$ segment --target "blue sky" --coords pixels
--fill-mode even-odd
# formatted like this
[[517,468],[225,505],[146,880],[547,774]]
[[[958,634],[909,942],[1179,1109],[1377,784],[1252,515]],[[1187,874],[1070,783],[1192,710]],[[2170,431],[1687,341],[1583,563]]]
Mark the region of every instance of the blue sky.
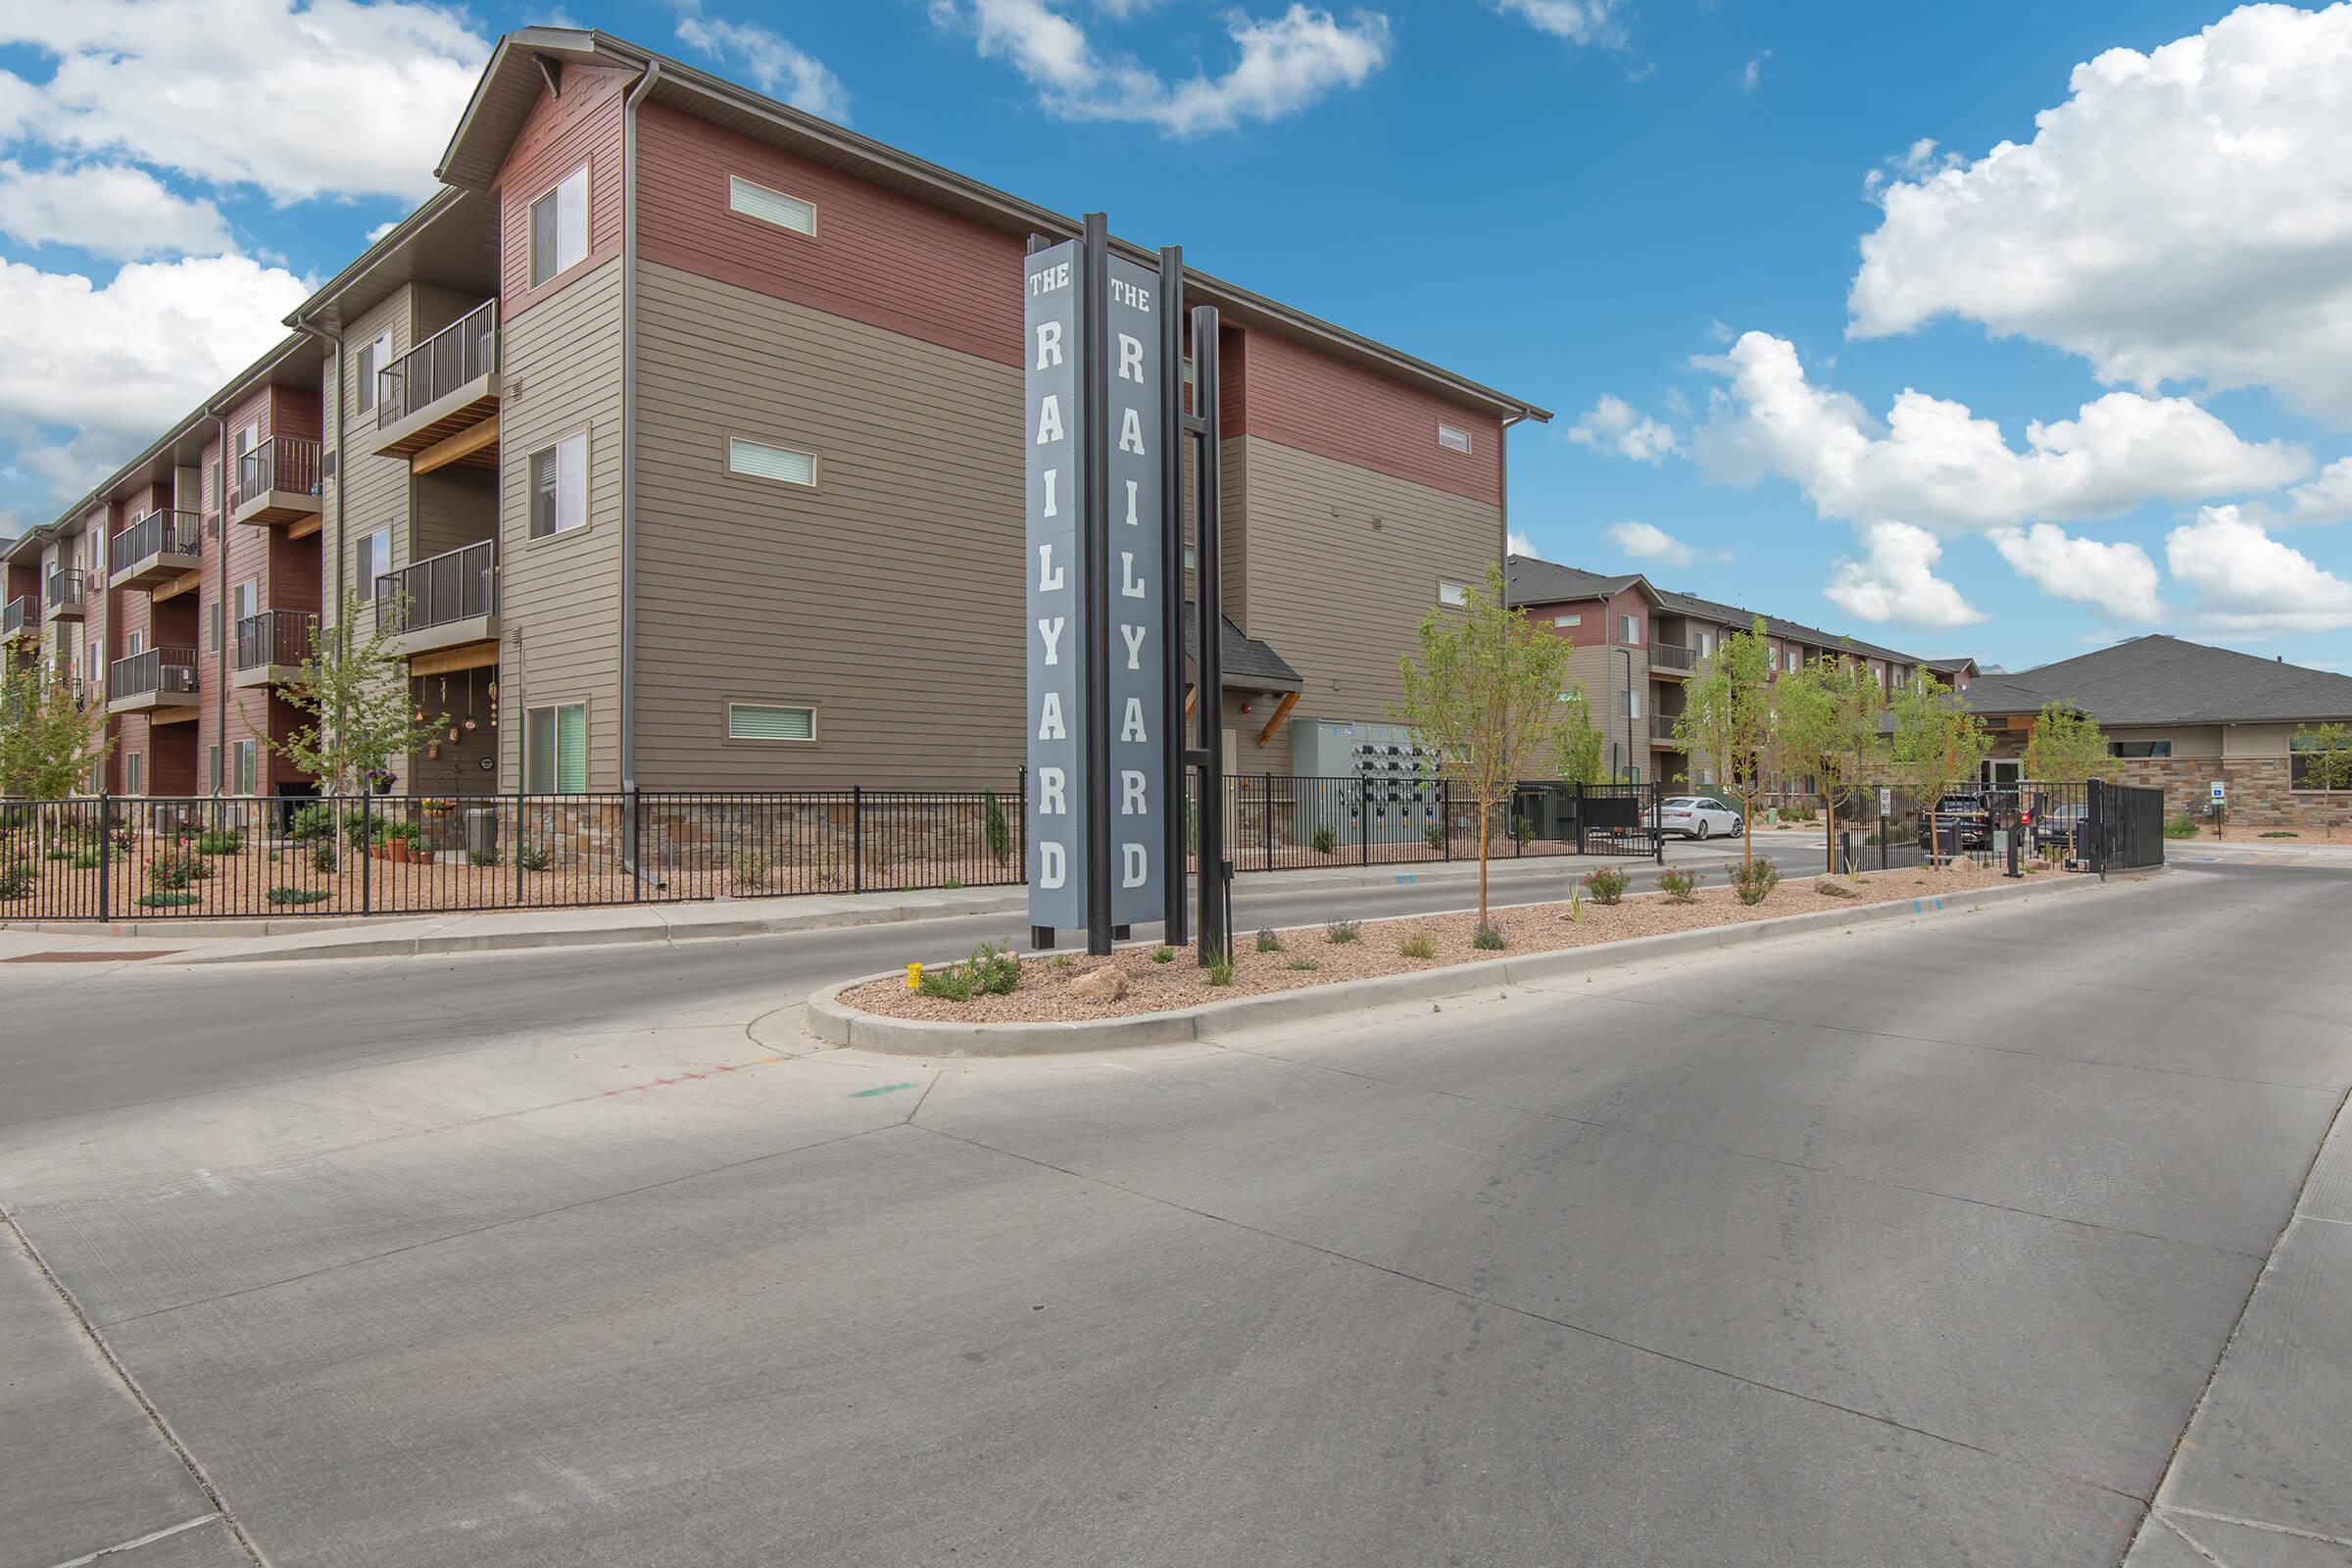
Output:
[[1325,11],[1281,0],[908,0],[787,11],[710,0],[547,11],[337,0],[0,7],[0,528],[45,520],[273,338],[276,317],[417,198],[491,38],[535,20],[596,24],[784,95],[948,166],[1068,211],[1102,207],[1128,237],[1184,244],[1197,264],[1556,410],[1558,421],[1512,436],[1512,524],[1542,556],[1752,604],[1903,647],[2024,666],[2159,628],[2313,664],[2352,666],[2352,10],[2173,5],[1775,6],[1732,0],[1455,0]]

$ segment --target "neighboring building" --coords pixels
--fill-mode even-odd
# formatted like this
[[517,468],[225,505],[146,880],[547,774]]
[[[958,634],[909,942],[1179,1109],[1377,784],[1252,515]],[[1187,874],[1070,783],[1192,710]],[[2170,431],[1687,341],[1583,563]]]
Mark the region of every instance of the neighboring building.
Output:
[[[353,600],[399,634],[419,712],[451,714],[453,728],[404,766],[407,787],[425,793],[981,783],[1011,778],[1023,759],[1021,256],[1031,235],[1070,236],[1078,222],[601,32],[532,27],[501,40],[438,171],[445,187],[297,310],[264,426],[322,439],[316,515],[234,525],[229,540],[307,546],[311,582],[298,604],[272,552],[251,606],[339,613]],[[1228,659],[1227,757],[1242,771],[1291,771],[1289,726],[1387,718],[1419,619],[1500,558],[1505,536],[1505,430],[1545,411],[1197,271],[1187,301],[1220,308],[1225,611],[1244,658]],[[69,612],[111,662],[165,641],[202,666],[214,602],[248,570],[195,549],[120,581],[76,542],[164,512],[210,516],[209,410],[256,390],[242,382],[93,494],[86,513],[37,532],[42,564],[105,586]],[[115,788],[208,788],[199,749],[155,734],[179,717],[162,700],[123,710]],[[189,729],[203,748],[239,733],[220,718]],[[220,707],[200,667],[196,710]]]
[[1921,667],[1935,675],[1939,682],[1955,690],[1965,691],[1980,674],[1984,673],[1974,659],[1964,656],[1956,658],[1933,659],[1924,661]]
[[[1638,572],[1608,576],[1514,554],[1505,560],[1505,602],[1574,645],[1569,679],[1582,687],[1606,743],[1604,760],[1613,776],[1695,786],[1715,782],[1703,760],[1693,766],[1673,735],[1689,678],[1731,632],[1750,630],[1759,612],[1658,588]],[[1762,618],[1774,669],[1793,670],[1821,655],[1841,655],[1865,663],[1884,694],[1906,686],[1922,662],[1910,655],[1767,614]]]
[[2109,738],[2116,781],[2163,787],[2168,814],[2204,813],[2215,782],[2225,784],[2230,821],[2251,827],[2293,827],[2352,824],[2352,792],[2311,790],[2293,744],[2297,727],[2352,721],[2352,677],[2153,634],[2073,659],[2014,673],[1979,675],[1964,699],[1993,729],[1996,756],[1986,766],[1988,781],[2010,781],[2020,776],[2024,746],[2040,708],[2051,702],[2067,704],[2096,719]]

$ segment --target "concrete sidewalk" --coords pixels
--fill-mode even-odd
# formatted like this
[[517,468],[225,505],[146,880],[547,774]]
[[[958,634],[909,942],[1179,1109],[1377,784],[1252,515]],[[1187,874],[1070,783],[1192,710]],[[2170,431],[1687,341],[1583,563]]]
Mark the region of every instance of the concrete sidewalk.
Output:
[[[123,921],[97,928],[87,923],[27,923],[0,930],[0,961],[36,954],[170,950],[172,963],[207,963],[292,959],[346,959],[748,937],[984,914],[1018,914],[1025,908],[1025,891],[1016,887],[897,892],[389,917],[368,920]],[[1421,864],[1246,873],[1236,877],[1236,895],[1338,888],[1475,883],[1474,860]],[[1556,883],[1605,864],[1635,869],[1651,864],[1646,858],[1549,856],[1499,858],[1490,863],[1490,877],[1503,887],[1546,878]],[[1714,863],[1727,852],[1713,848],[1686,853],[1695,862]],[[1671,862],[1685,848],[1669,846]]]

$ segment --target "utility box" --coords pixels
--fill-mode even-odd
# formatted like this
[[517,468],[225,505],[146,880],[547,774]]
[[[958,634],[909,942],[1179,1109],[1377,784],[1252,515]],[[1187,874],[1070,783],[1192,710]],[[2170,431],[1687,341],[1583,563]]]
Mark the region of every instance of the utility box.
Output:
[[1297,842],[1311,842],[1317,827],[1330,827],[1339,845],[1421,843],[1441,827],[1443,789],[1425,753],[1412,744],[1410,732],[1401,725],[1324,720],[1293,721],[1293,771],[1296,778],[1352,781],[1299,790],[1295,830]]

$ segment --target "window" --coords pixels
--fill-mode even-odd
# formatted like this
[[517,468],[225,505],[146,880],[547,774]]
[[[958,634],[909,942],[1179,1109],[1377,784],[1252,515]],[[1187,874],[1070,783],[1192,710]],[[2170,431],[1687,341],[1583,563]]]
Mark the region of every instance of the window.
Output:
[[1640,617],[1635,615],[1620,615],[1619,620],[1619,642],[1629,646],[1640,646],[1642,642],[1642,622]]
[[1437,427],[1438,444],[1443,448],[1467,455],[1472,451],[1472,440],[1469,432],[1440,421]]
[[236,621],[240,622],[253,616],[258,612],[258,579],[250,579],[234,586],[231,594],[229,614]]
[[1442,605],[1458,607],[1466,604],[1466,592],[1462,584],[1441,580],[1437,583],[1437,600]]
[[230,749],[232,775],[229,793],[250,796],[258,793],[257,782],[258,774],[256,742],[250,738],[232,743]]
[[373,341],[359,348],[357,365],[356,412],[366,414],[374,409],[377,398],[379,372],[387,368],[392,358],[392,334],[387,330]]
[[356,566],[360,597],[365,601],[372,601],[378,594],[377,577],[391,571],[391,535],[389,527],[384,527],[363,536],[358,541]]
[[578,432],[530,455],[530,537],[540,538],[583,525],[587,520],[587,435]]
[[585,704],[571,704],[529,709],[525,732],[524,777],[526,794],[583,794],[586,786]]
[[738,176],[730,176],[729,204],[733,211],[802,234],[813,235],[816,213],[813,204],[773,190]]
[[145,635],[143,631],[133,630],[125,633],[125,657],[136,657],[145,651]]
[[222,645],[221,607],[217,601],[208,607],[209,616],[209,648],[216,653],[220,652]]
[[1638,718],[1642,714],[1641,692],[1634,690],[1630,690],[1620,694],[1620,711],[1623,716]]
[[1796,672],[1801,668],[1802,661],[1801,650],[1791,647],[1785,650],[1785,669],[1789,672]]
[[740,438],[730,438],[728,446],[728,467],[736,474],[804,486],[813,486],[816,482],[816,459],[812,454]]
[[810,707],[728,703],[726,707],[726,732],[728,740],[763,742],[806,742],[814,740],[814,710]]
[[1695,652],[1702,659],[1711,656],[1713,651],[1714,635],[1712,631],[1702,629],[1696,633]]
[[1183,548],[1183,566],[1185,570],[1192,570],[1196,568],[1197,563],[1196,550],[1194,545],[1188,543]]
[[2110,756],[2119,759],[2169,759],[2172,755],[2172,742],[2168,740],[2148,741],[2109,741]]
[[143,793],[143,754],[134,752],[126,755],[125,767],[126,793],[135,796]]
[[1566,629],[1581,626],[1581,613],[1555,615],[1552,619],[1552,625],[1556,628]]
[[86,680],[94,685],[100,681],[104,674],[103,647],[101,639],[92,639],[89,643],[87,653]]
[[539,287],[587,257],[588,209],[588,172],[584,165],[531,204],[529,211],[529,284]]
[[216,794],[220,793],[222,784],[221,754],[219,744],[214,744],[207,749],[207,789]]

